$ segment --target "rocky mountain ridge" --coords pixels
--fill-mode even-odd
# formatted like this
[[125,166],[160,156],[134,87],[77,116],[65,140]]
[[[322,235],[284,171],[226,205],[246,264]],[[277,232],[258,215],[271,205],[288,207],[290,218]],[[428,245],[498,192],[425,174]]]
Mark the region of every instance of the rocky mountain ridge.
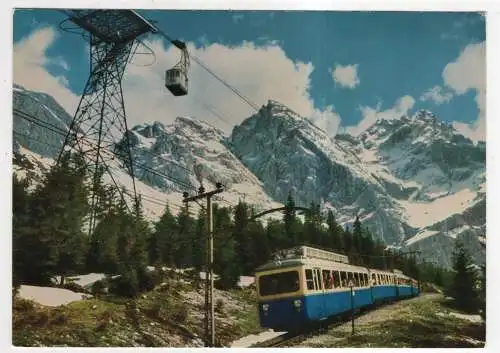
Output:
[[[230,137],[203,121],[188,117],[180,117],[168,125],[157,122],[135,126],[129,131],[134,159],[149,168],[137,168],[138,188],[144,193],[180,204],[181,194],[187,187],[198,188],[200,176],[208,186],[220,180],[229,190],[222,196],[228,205],[241,199],[264,210],[280,205],[291,191],[298,205],[308,206],[311,201],[321,203],[323,210],[331,209],[342,224],[350,226],[357,214],[373,234],[389,245],[421,250],[423,258],[449,266],[455,238],[464,239],[478,262],[484,262],[484,249],[481,245],[485,238],[485,144],[475,145],[428,111],[421,111],[397,120],[380,120],[359,136],[341,135],[332,138],[306,118],[300,116],[276,101],[269,101],[259,112],[235,126]],[[27,124],[26,120],[14,114],[15,145],[36,158],[36,154],[54,159],[63,141],[60,136],[42,127]],[[14,87],[14,109],[42,115],[43,120],[67,130],[71,119],[50,96],[27,91],[19,87]],[[155,206],[154,217],[161,215],[162,208]],[[124,172],[118,179],[126,183],[127,176]],[[35,137],[43,142],[35,143],[33,131],[38,131]],[[153,169],[159,173],[152,173],[146,169]],[[52,149],[47,149],[48,144],[54,145]]]

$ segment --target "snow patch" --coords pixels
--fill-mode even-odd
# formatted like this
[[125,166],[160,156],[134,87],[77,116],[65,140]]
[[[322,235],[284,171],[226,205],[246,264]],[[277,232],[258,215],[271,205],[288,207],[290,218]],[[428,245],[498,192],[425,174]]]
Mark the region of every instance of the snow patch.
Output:
[[105,278],[106,276],[105,274],[99,273],[90,273],[88,274],[80,275],[69,277],[68,276],[68,280],[70,280],[75,283],[83,287],[87,287],[90,286],[96,282],[101,280]]
[[414,236],[409,239],[405,241],[406,246],[408,246],[422,240],[431,236],[433,236],[439,233],[438,231],[434,231],[425,229],[422,231],[421,231]]
[[479,315],[464,314],[456,312],[446,312],[448,313],[442,312],[438,312],[437,315],[444,317],[448,316],[452,316],[460,319],[469,321],[475,323],[481,323],[482,321],[481,316]]
[[422,202],[412,202],[401,200],[396,201],[406,210],[406,217],[409,224],[414,227],[419,228],[425,227],[434,224],[447,218],[456,213],[461,213],[466,209],[472,206],[477,202],[475,200],[477,193],[469,189],[464,189],[454,194],[434,200],[434,201],[426,203]]
[[19,295],[22,299],[32,300],[42,305],[54,307],[67,304],[76,301],[82,300],[86,298],[91,297],[87,294],[83,293],[76,293],[67,289],[58,288],[50,287],[44,287],[25,285],[21,285],[19,291]]
[[241,287],[247,287],[251,285],[255,282],[255,277],[251,276],[240,276],[238,283],[238,286]]
[[149,138],[142,135],[133,130],[132,129],[132,133],[136,136],[139,141],[139,142],[143,148],[151,148],[156,142],[156,138],[154,137]]
[[241,338],[231,343],[230,348],[242,348],[249,347],[258,343],[266,341],[282,335],[287,332],[277,332],[270,330],[259,333],[247,336]]

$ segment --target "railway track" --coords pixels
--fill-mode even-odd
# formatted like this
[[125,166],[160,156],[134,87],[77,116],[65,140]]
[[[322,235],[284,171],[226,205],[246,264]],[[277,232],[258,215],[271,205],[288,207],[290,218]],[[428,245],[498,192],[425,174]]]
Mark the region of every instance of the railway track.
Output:
[[[324,333],[330,329],[341,325],[345,323],[350,321],[350,314],[348,317],[344,316],[333,319],[323,322],[322,327],[313,327],[297,333],[288,332],[279,336],[273,338],[265,341],[256,343],[250,347],[254,348],[255,347],[265,348],[276,347],[289,347],[293,345],[311,337],[319,334]],[[355,317],[361,316],[358,312]]]
[[[351,316],[349,312],[342,315],[325,321],[324,321],[321,326],[307,329],[298,333],[294,333],[288,332],[286,333],[268,340],[256,343],[249,347],[253,348],[288,347],[293,347],[294,344],[297,344],[313,336],[324,333],[331,329],[335,328],[351,321]],[[380,303],[374,308],[366,307],[355,311],[354,319],[361,317],[371,311],[380,309],[380,308],[397,303],[395,302],[384,302]],[[406,301],[410,299],[402,299]]]

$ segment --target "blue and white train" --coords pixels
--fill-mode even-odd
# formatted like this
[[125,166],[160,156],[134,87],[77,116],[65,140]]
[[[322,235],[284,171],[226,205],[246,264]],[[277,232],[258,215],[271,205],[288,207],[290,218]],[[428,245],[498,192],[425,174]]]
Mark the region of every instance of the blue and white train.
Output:
[[282,331],[298,331],[312,324],[340,315],[351,312],[351,308],[358,309],[370,306],[382,302],[390,301],[419,295],[418,283],[413,279],[396,270],[394,272],[375,270],[349,264],[347,256],[305,246],[298,247],[281,251],[278,259],[263,265],[256,269],[256,281],[259,315],[261,327]]

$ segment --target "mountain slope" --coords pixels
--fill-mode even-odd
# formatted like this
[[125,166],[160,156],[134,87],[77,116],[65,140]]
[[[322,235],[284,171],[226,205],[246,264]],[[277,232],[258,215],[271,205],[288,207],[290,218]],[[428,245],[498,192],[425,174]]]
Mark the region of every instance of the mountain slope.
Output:
[[479,245],[485,234],[485,144],[475,145],[448,125],[442,123],[429,111],[420,111],[413,116],[390,121],[380,120],[357,138],[347,135],[340,135],[331,140],[326,133],[277,102],[270,101],[260,111],[233,129],[230,144],[231,149],[252,172],[263,181],[267,192],[277,200],[283,202],[290,190],[299,203],[320,202],[324,207],[333,209],[338,220],[344,224],[351,224],[357,214],[373,234],[388,244],[421,250],[424,258],[435,260],[449,267],[454,241],[458,235],[471,248],[478,262],[484,262],[484,249]]
[[[219,202],[232,206],[241,199],[263,210],[280,206],[291,191],[299,206],[308,206],[312,200],[321,204],[323,210],[332,209],[340,224],[351,225],[357,215],[375,236],[391,246],[421,250],[423,259],[450,266],[455,239],[463,239],[479,263],[484,262],[485,218],[485,144],[475,145],[428,111],[390,121],[380,120],[359,136],[341,135],[331,138],[321,129],[276,101],[270,101],[260,111],[234,128],[230,137],[206,123],[189,117],[179,117],[170,126],[157,122],[135,126],[129,132],[137,179],[136,186],[143,199],[146,214],[152,219],[159,218],[167,202],[176,213],[182,205],[182,191],[196,192],[201,177],[207,190],[220,181],[228,188]],[[48,129],[29,122],[18,114],[14,113],[14,148],[17,152],[15,173],[28,173],[21,165],[31,165],[31,174],[38,175],[36,170],[46,168],[57,156],[72,118],[50,96],[25,90],[17,85],[14,89],[14,108],[35,115],[53,127]],[[131,179],[116,159],[110,165],[119,184],[132,189]]]
[[[187,191],[194,195],[199,186],[195,171],[204,176],[204,184],[206,188],[213,187],[216,182],[222,182],[227,191],[214,200],[226,206],[236,204],[240,199],[256,206],[258,210],[282,206],[272,200],[264,191],[261,183],[222,143],[224,138],[221,132],[207,124],[188,117],[179,117],[173,124],[166,126],[158,122],[133,127],[129,132],[135,164],[136,186],[137,192],[141,195],[146,215],[153,220],[161,216],[167,202],[174,213],[178,212],[182,204],[182,192]],[[36,182],[57,158],[72,120],[71,116],[49,95],[28,90],[16,85],[13,92],[14,126],[14,172],[21,176],[31,175]],[[119,159],[108,162],[115,180],[130,193],[133,189],[132,180],[123,168]],[[193,215],[200,208],[194,203],[190,209]],[[106,173],[103,180],[110,185],[113,181]],[[37,117],[35,123],[31,117]]]

